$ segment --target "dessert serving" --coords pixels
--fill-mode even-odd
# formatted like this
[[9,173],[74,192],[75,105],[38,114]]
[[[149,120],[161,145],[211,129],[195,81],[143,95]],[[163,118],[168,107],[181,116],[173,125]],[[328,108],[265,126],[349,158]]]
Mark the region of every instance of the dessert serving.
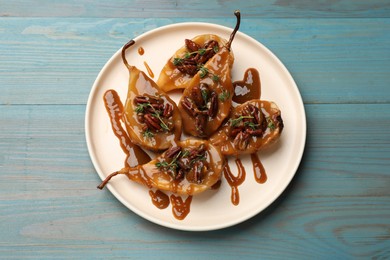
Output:
[[[280,89],[279,85],[270,85],[270,70],[276,66],[264,67],[270,61],[255,58],[257,49],[267,57],[268,53],[264,52],[238,33],[241,19],[240,13],[236,10],[236,26],[232,29],[205,24],[197,24],[193,27],[178,24],[178,31],[163,29],[149,35],[131,40],[125,44],[110,63],[103,71],[104,78],[100,77],[95,84],[93,95],[87,107],[87,118],[87,139],[92,158],[99,174],[103,180],[97,188],[102,189],[107,186],[120,201],[138,214],[154,222],[170,226],[193,229],[200,229],[192,224],[204,221],[215,227],[219,225],[217,220],[226,214],[234,216],[236,212],[254,212],[245,210],[249,206],[256,210],[262,203],[278,196],[269,188],[276,187],[278,191],[284,169],[277,164],[270,164],[271,161],[280,160],[289,147],[278,141],[285,131],[284,115],[274,99],[264,100],[273,88]],[[184,46],[175,51],[172,47],[171,57],[162,57],[171,39],[184,42]],[[91,110],[91,103],[104,108],[106,113]],[[157,82],[153,81],[153,70],[160,68]],[[160,61],[157,66],[153,59],[157,52]],[[137,68],[143,64],[147,69],[147,74]],[[112,74],[111,70],[120,67],[120,73]],[[96,123],[108,121],[108,128]],[[276,75],[275,82],[280,84],[280,78]],[[160,43],[152,44],[157,37]],[[123,84],[127,80],[126,93]],[[253,170],[253,176],[246,175]],[[266,164],[262,165],[264,155]],[[127,76],[121,72],[127,70]],[[234,222],[224,222],[228,225]],[[121,64],[116,61],[119,57]]]
[[[132,39],[122,49],[122,59],[130,75],[126,103],[123,113],[119,112],[112,121],[114,131],[122,119],[129,135],[123,134],[128,143],[124,146],[138,146],[151,151],[165,151],[148,162],[130,166],[129,153],[124,168],[109,175],[98,187],[102,189],[112,177],[123,174],[131,180],[144,185],[150,189],[154,188],[160,191],[167,191],[174,194],[191,196],[208,190],[221,181],[222,172],[225,168],[225,175],[233,189],[232,201],[236,206],[239,202],[237,184],[234,179],[223,155],[255,154],[262,147],[276,141],[283,130],[283,122],[280,111],[274,103],[257,99],[248,101],[233,108],[232,101],[234,93],[231,70],[234,59],[231,53],[231,45],[240,25],[240,13],[236,11],[237,22],[228,42],[215,35],[202,35],[186,41],[187,52],[183,55],[183,48],[177,51],[162,70],[158,85],[144,73],[128,63],[126,56],[126,50],[136,43]],[[179,86],[175,84],[176,88],[185,88],[177,107],[175,103],[163,89],[170,91],[172,78],[164,78],[172,64],[180,73],[175,73],[175,81],[186,83]],[[186,134],[194,137],[180,141],[182,126]],[[259,84],[245,85],[250,88],[260,88]],[[254,78],[251,83],[261,82],[259,78]],[[122,107],[120,100],[116,99],[117,107]],[[240,167],[241,177],[246,170]],[[260,93],[260,89],[253,89],[253,93]],[[211,136],[210,141],[202,140]],[[107,110],[111,116],[110,110],[106,103]],[[139,156],[145,161],[146,156]],[[141,154],[135,151],[134,156]],[[239,158],[235,162],[240,165]],[[109,92],[115,93],[114,89]]]

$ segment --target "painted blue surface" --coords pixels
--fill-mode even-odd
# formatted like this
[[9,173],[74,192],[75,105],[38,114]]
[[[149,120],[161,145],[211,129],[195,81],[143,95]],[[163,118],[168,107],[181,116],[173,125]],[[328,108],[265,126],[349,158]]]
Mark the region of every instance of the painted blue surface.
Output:
[[[0,258],[73,258],[191,259],[284,258],[311,259],[390,258],[390,11],[387,1],[326,1],[306,3],[284,0],[259,4],[255,1],[211,1],[209,7],[214,10],[212,19],[210,8],[203,12],[204,4],[199,1],[118,1],[114,3],[81,1],[0,1],[0,174]],[[194,233],[171,230],[153,224],[137,216],[126,208],[107,191],[99,192],[95,188],[99,180],[90,160],[85,143],[84,128],[85,105],[92,85],[100,69],[116,50],[128,39],[160,26],[177,22],[202,21],[231,26],[224,9],[229,10],[240,9],[247,18],[240,30],[260,41],[275,53],[289,69],[298,85],[305,104],[308,126],[307,144],[303,159],[295,178],[281,197],[262,213],[239,225],[219,231]]]

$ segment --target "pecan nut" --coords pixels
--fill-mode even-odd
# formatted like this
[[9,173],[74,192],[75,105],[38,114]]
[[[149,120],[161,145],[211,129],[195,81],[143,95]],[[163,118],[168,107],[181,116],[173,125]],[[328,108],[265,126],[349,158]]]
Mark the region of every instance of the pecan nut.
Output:
[[238,134],[239,133],[243,131],[244,129],[244,127],[242,126],[234,128],[230,131],[230,136],[233,138],[235,138]]
[[215,91],[211,92],[210,102],[210,106],[208,112],[209,117],[213,118],[217,115],[218,109],[218,100],[217,95]]
[[204,163],[201,161],[197,161],[194,165],[194,182],[198,183],[198,184],[202,182],[203,177],[203,173],[202,171],[204,167]]
[[167,103],[164,108],[162,116],[166,118],[168,118],[172,116],[173,110],[173,106],[171,104]]
[[249,128],[245,131],[252,136],[262,136],[263,134],[263,130],[261,129],[251,129]]
[[200,64],[204,64],[211,58],[215,55],[214,47],[218,46],[218,42],[214,40],[211,40],[205,44],[204,49],[206,50],[204,54],[203,52],[203,55],[197,54],[195,58]]
[[134,98],[134,103],[137,104],[144,104],[149,102],[147,98],[147,97],[139,95]]
[[159,120],[150,114],[145,114],[144,117],[145,122],[147,126],[151,129],[153,129],[157,131],[162,129],[161,125],[159,124]]
[[185,39],[185,44],[187,48],[190,52],[194,52],[199,50],[202,47],[193,41],[188,39]]
[[182,105],[186,112],[193,117],[194,117],[198,114],[198,110],[196,106],[193,101],[189,97],[185,97],[181,102]]
[[185,64],[177,66],[177,68],[180,72],[191,75],[192,76],[193,76],[197,73],[198,69],[196,65],[188,65]]
[[177,146],[172,146],[174,147],[169,148],[166,152],[165,156],[168,158],[172,158],[176,156],[181,150],[181,147]]
[[196,130],[200,138],[201,137],[205,137],[205,130],[207,122],[207,115],[202,114],[198,114],[195,118],[195,124]]
[[250,135],[247,133],[243,131],[239,133],[238,133],[233,142],[234,145],[237,149],[242,151],[246,149],[249,144],[250,139]]

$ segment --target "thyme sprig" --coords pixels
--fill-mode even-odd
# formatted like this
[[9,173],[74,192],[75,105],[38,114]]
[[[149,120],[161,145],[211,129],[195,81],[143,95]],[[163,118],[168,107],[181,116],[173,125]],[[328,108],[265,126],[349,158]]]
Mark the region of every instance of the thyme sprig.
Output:
[[255,117],[251,116],[241,116],[243,115],[239,116],[239,117],[234,119],[230,119],[229,121],[232,127],[236,126],[237,125],[242,121],[244,120],[242,119],[251,119]]
[[271,128],[269,129],[274,130],[276,128],[275,124],[274,124],[272,119],[269,117],[266,118],[268,124],[268,128]]
[[219,94],[219,100],[223,102],[227,100],[229,97],[230,99],[230,92],[226,90],[223,90],[223,92]]
[[252,122],[246,122],[245,121],[244,126],[248,126],[249,127],[253,130],[257,129],[260,125],[258,124],[256,124]]
[[198,54],[202,56],[208,51],[211,50],[213,50],[215,54],[216,53],[219,51],[219,46],[217,45],[212,48],[201,48],[196,51],[190,52],[186,52],[184,56],[186,58],[190,58],[192,55],[197,54]]
[[204,65],[200,65],[202,66],[199,66],[200,76],[202,78],[207,77],[205,76],[210,75],[212,80],[215,82],[218,82],[220,78],[219,77],[219,76],[210,72],[208,68],[204,67]]
[[146,138],[150,138],[154,137],[154,133],[148,128],[143,132],[143,136]]
[[175,171],[178,166],[177,162],[178,158],[182,155],[182,151],[180,151],[168,164],[168,162],[164,160],[165,161],[160,161],[155,164],[156,168],[160,170],[168,170]]
[[[202,48],[201,48],[196,51],[192,52],[186,52],[182,58],[177,57],[173,59],[173,64],[176,66],[180,65],[185,61],[183,60],[191,58],[192,55],[197,54],[201,55],[202,57],[206,52],[207,51],[212,49],[210,48],[206,48],[208,49]],[[214,50],[215,52],[215,48],[213,48]]]
[[145,102],[147,103],[141,103],[136,106],[135,111],[136,113],[140,113],[144,112],[145,108],[149,107],[151,108],[153,112],[152,115],[158,119],[159,119],[160,123],[160,126],[165,130],[169,131],[169,128],[160,116],[161,112],[156,110],[151,104],[150,102]]

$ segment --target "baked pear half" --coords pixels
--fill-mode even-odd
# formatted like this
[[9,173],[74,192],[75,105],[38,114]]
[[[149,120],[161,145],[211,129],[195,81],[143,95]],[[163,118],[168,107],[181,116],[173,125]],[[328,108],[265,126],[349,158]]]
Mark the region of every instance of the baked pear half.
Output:
[[[224,39],[217,35],[211,34],[202,34],[204,35],[199,35],[191,39],[185,39],[185,44],[173,54],[161,71],[157,83],[161,89],[167,92],[178,89],[183,89],[187,88],[191,80],[210,59],[222,49],[222,47],[228,44],[227,40]],[[234,57],[233,52],[230,52],[228,62],[230,67],[233,67]]]
[[125,174],[131,180],[151,188],[155,188],[164,191],[168,191],[182,195],[194,195],[208,190],[221,179],[223,168],[225,163],[225,159],[218,149],[207,141],[192,139],[178,142],[173,146],[151,161],[145,164],[130,168],[127,167],[111,174],[97,187],[101,189],[109,182],[111,178],[119,174]]
[[259,100],[250,100],[234,108],[231,113],[229,120],[227,120],[215,134],[211,136],[210,141],[212,144],[218,147],[223,155],[230,155],[251,154],[256,152],[270,145],[279,139],[284,126],[280,110],[274,102]]
[[122,49],[122,58],[124,63],[128,69],[130,76],[127,97],[124,108],[123,119],[129,137],[133,143],[149,150],[155,151],[159,151],[168,149],[174,141],[179,140],[182,132],[182,128],[181,117],[175,102],[163,91],[159,88],[157,84],[144,73],[135,67],[128,64],[125,54],[126,50],[135,43],[132,39]]

